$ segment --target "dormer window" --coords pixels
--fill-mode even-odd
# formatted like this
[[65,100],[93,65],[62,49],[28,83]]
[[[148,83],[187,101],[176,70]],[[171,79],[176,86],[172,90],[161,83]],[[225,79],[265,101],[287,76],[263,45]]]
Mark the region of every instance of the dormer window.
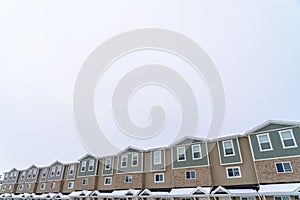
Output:
[[234,149],[233,146],[233,142],[232,140],[229,140],[221,142],[223,143],[223,148],[225,158],[227,156],[231,156],[235,155]]
[[110,170],[111,168],[111,158],[106,158],[105,161],[105,170]]
[[24,180],[25,176],[25,171],[23,171],[21,176],[21,180]]
[[37,173],[37,169],[34,169],[33,171],[32,178],[35,178]]
[[45,178],[47,173],[47,169],[44,169],[42,175],[43,178]]
[[57,167],[52,167],[51,170],[51,175],[49,175],[53,177],[55,174],[55,168]]
[[32,170],[29,170],[27,178],[30,179],[32,174]]
[[69,171],[69,175],[73,175],[74,174],[75,166],[73,163],[72,165],[70,165]]
[[58,166],[57,169],[56,176],[60,176],[61,174],[62,166]]
[[265,151],[272,150],[272,145],[270,140],[269,135],[268,133],[264,134],[257,135],[258,140],[260,149],[260,151]]
[[121,155],[121,167],[124,167],[122,168],[127,167],[127,155],[123,155],[122,157]]
[[200,159],[202,157],[201,152],[200,144],[195,144],[197,145],[192,145],[192,154],[193,160]]
[[177,160],[180,161],[184,161],[186,158],[185,151],[185,147],[177,147]]
[[138,166],[138,154],[132,154],[132,161],[131,166]]
[[153,155],[154,153],[154,165],[161,164],[161,151],[154,151]]
[[87,162],[85,159],[83,162],[82,160],[81,167],[81,172],[85,172],[86,170],[86,166]]
[[89,165],[88,169],[89,171],[93,171],[94,169],[95,160],[91,160],[89,161]]
[[283,147],[284,148],[290,148],[297,147],[297,145],[292,130],[282,130],[284,131],[279,131],[280,136]]

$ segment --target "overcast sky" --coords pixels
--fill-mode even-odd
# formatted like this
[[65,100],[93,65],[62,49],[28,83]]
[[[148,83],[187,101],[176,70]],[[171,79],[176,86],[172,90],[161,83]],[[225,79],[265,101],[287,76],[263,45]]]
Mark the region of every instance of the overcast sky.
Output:
[[[269,119],[278,119],[300,121],[300,36],[300,0],[285,0],[217,1],[143,1],[139,0],[127,1],[0,1],[0,167],[0,174],[13,168],[24,169],[34,163],[38,166],[45,166],[57,160],[68,162],[76,160],[87,153],[77,134],[73,114],[73,92],[77,76],[83,63],[95,48],[108,39],[123,32],[141,28],[160,28],[172,30],[188,36],[202,47],[213,61],[223,82],[226,99],[226,117],[222,134],[242,133]],[[131,104],[137,123],[144,124],[137,119],[147,114],[137,111]],[[151,95],[152,88],[137,95],[136,100],[146,94]],[[176,116],[178,110],[172,99],[174,107],[172,115]],[[103,91],[108,90],[109,85],[102,84]],[[158,55],[148,53],[149,57],[153,58]],[[211,116],[202,112],[202,117]],[[198,86],[195,82],[193,87],[197,90]],[[163,57],[155,58],[164,62]],[[101,101],[98,106],[101,112]],[[158,91],[162,96],[165,92]],[[165,141],[167,145],[171,141]],[[174,122],[179,119],[175,117]],[[143,63],[147,62],[146,57]]]

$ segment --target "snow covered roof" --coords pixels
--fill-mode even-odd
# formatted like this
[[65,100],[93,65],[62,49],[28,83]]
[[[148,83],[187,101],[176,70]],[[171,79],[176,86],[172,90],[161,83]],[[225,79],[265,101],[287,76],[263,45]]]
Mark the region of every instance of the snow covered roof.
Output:
[[263,195],[288,195],[299,194],[300,190],[300,183],[288,183],[284,184],[274,184],[264,185],[260,185],[259,193]]
[[56,193],[47,193],[45,197],[43,198],[51,199],[56,198],[54,197],[58,194]]
[[219,186],[214,190],[212,191],[212,195],[217,196],[258,196],[259,194],[256,190],[252,189],[225,189],[224,187],[220,186]]
[[71,198],[67,195],[63,195],[62,193],[58,193],[53,197],[56,199],[69,199]]
[[141,190],[136,190],[131,189],[127,190],[114,190],[111,194],[111,196],[116,198],[121,197],[131,196],[134,197],[138,196],[138,195]]
[[151,190],[145,189],[139,194],[139,197],[155,197],[153,198],[158,197],[169,197],[169,192],[163,192],[157,191],[153,192],[149,191]]
[[101,195],[101,193],[97,190],[93,191],[90,195],[90,197],[100,197]]
[[208,196],[211,189],[211,187],[201,187],[199,186],[195,188],[176,188],[171,190],[170,192],[170,196],[175,197],[180,197],[197,196]]
[[84,190],[82,191],[75,191],[69,194],[69,197],[74,197],[72,198],[81,197],[88,197],[92,192],[93,191]]

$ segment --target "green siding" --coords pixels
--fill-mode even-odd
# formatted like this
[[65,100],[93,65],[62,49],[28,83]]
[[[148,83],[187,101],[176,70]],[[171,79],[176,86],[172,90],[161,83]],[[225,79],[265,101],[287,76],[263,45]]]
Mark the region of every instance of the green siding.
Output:
[[165,151],[163,150],[156,150],[161,152],[161,164],[154,164],[154,152],[156,151],[152,151],[151,154],[151,169],[152,171],[159,170],[164,170],[165,168]]
[[293,125],[289,125],[275,124],[270,124],[260,129],[255,131],[256,132],[260,132],[267,131],[271,130],[285,128],[290,127]]
[[[91,156],[89,156],[81,160],[80,161],[78,168],[78,176],[89,176],[96,175],[97,167],[98,163],[97,159]],[[94,160],[94,169],[91,171],[88,170],[88,167],[91,160]],[[86,170],[83,172],[81,172],[81,165],[83,161],[86,161]]]
[[103,163],[102,174],[105,175],[109,175],[113,174],[114,159],[115,158],[111,157],[111,169],[107,170],[105,168],[105,163],[106,157],[104,160],[103,158]]
[[[259,144],[256,136],[260,134],[250,134],[250,138],[252,147],[253,148],[253,152],[255,159],[264,159],[280,157],[292,156],[296,156],[300,155],[300,146],[299,148],[300,142],[300,127],[295,127],[297,128],[292,128],[296,142],[296,143],[298,147],[292,148],[288,148],[284,149],[281,142],[280,135],[278,131],[271,130],[268,132],[272,144],[273,150],[267,151],[260,151]],[[291,129],[287,125],[285,130]]]
[[[223,141],[222,141],[218,141],[220,157],[221,161],[221,164],[224,164],[237,163],[241,162],[242,158],[241,160],[241,154],[239,150],[238,144],[238,140],[236,139],[231,139],[232,141],[235,154],[236,155],[228,156],[225,157],[224,154]],[[224,140],[224,141],[228,141],[229,140]]]
[[[142,156],[143,154],[141,152],[129,151],[125,153],[118,156],[118,171],[116,172],[121,173],[138,172],[142,171],[142,160],[143,162]],[[132,162],[132,155],[134,154],[138,154],[138,165],[136,166],[131,166]],[[123,155],[127,155],[127,167],[121,168],[121,158]]]
[[[172,148],[173,162],[173,168],[191,167],[198,166],[204,166],[208,165],[207,151],[206,144],[207,143],[197,143],[199,144],[201,149],[202,157],[201,159],[193,160],[192,153],[191,145],[185,145],[177,146]],[[177,161],[177,147],[182,147],[180,146],[185,146],[186,154],[186,160],[184,161]],[[196,143],[192,144],[192,145],[196,144]]]

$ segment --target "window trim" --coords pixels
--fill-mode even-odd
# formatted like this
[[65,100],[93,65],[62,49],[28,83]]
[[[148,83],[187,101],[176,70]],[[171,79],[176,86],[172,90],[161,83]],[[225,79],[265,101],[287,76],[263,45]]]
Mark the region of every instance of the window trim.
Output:
[[[276,172],[280,174],[285,173],[293,173],[293,170],[292,165],[290,161],[285,161],[283,162],[276,162],[274,163],[275,165]],[[284,167],[284,164],[282,163],[289,163],[291,170],[292,171],[286,171]],[[278,172],[277,165],[278,164],[282,164],[282,166],[284,171],[282,172]]]
[[[112,184],[112,177],[105,177],[104,180],[104,185],[113,185]],[[110,180],[110,183],[108,184],[106,182],[106,180]]]
[[[46,183],[41,183],[40,188],[40,190],[45,190],[46,186]],[[42,188],[42,186],[43,186],[43,187]]]
[[[139,158],[138,153],[134,153],[132,154],[131,155],[131,167],[137,167],[138,166]],[[136,162],[137,160],[136,165],[133,165],[133,157],[136,156]]]
[[[86,186],[87,184],[88,186],[88,178],[84,178],[83,180],[82,178],[82,185]],[[86,183],[84,183],[85,180]]]
[[274,196],[273,200],[274,199],[275,200],[277,198],[275,197],[280,197],[281,199],[282,200],[283,200],[283,197],[288,197],[289,200],[291,200],[290,196],[286,196],[284,195],[282,196]]
[[[154,176],[154,183],[164,183],[165,181],[164,177],[164,173],[155,173]],[[156,176],[159,176],[162,175],[162,181],[156,181]]]
[[50,188],[53,189],[55,189],[56,185],[56,183],[55,182],[51,182]]
[[[56,167],[54,165],[51,169],[50,175],[51,177],[55,176]],[[54,170],[53,171],[53,169],[54,169]],[[52,173],[53,173],[53,174],[52,175]]]
[[[71,164],[69,167],[68,174],[68,176],[73,176],[75,172],[75,164]],[[72,170],[72,168],[73,168],[73,169]],[[71,174],[71,172],[72,172],[72,173]]]
[[[121,163],[120,164],[121,168],[126,168],[127,166],[128,159],[128,155],[122,155],[121,158]],[[125,164],[127,165],[123,166],[123,158],[127,159],[126,160]]]
[[[95,168],[95,162],[96,162],[94,159],[89,160],[89,164],[88,164],[88,171],[94,171]],[[93,163],[91,164],[91,163]],[[92,167],[92,168],[91,167]],[[90,169],[91,168],[91,169]]]
[[[68,184],[68,189],[73,189],[74,187],[74,181],[69,181]],[[71,183],[71,188],[70,186]]]
[[[83,160],[80,165],[80,171],[82,172],[86,172],[87,162],[86,160]],[[83,164],[84,162],[84,166]],[[83,171],[83,169],[84,169],[84,170]]]
[[[180,146],[176,148],[177,150],[177,162],[187,161],[186,160],[186,153],[185,146]],[[178,153],[180,148],[181,150],[183,147],[183,153],[184,151],[183,155],[184,153],[184,159],[183,160],[179,160],[179,153]]]
[[[153,164],[156,165],[162,164],[162,154],[161,150],[156,150],[158,151],[153,151]],[[160,153],[158,154],[159,156],[159,162],[156,162],[155,157],[156,153]]]
[[[259,146],[260,151],[263,152],[268,151],[272,151],[273,149],[272,143],[270,138],[269,133],[265,133],[261,134],[258,134],[256,135]],[[262,136],[265,135],[269,138],[268,139],[270,145],[270,149],[268,149],[262,150],[261,145],[259,138],[259,136]]]
[[[112,158],[107,158],[105,159],[104,168],[106,170],[111,170],[112,166]],[[108,162],[106,161],[109,161],[109,168],[107,168]]]
[[[242,175],[241,170],[239,166],[235,166],[231,167],[226,167],[226,172],[227,178],[231,179],[234,178],[242,178]],[[239,170],[239,176],[231,176],[233,177],[229,176],[228,168],[229,169],[233,169],[236,168]]]
[[27,184],[26,186],[26,190],[27,188],[28,190],[31,188],[31,184]]
[[[283,130],[279,131],[278,130],[281,141],[283,149],[295,148],[298,147],[297,143],[296,142],[296,138],[295,140],[294,134],[292,129],[287,129],[289,130]],[[288,132],[286,131],[290,131],[294,144],[294,146],[285,147],[285,146],[282,136],[282,132]]]
[[58,167],[57,165],[56,176],[61,176],[62,172],[62,166],[60,164]]
[[[197,175],[196,170],[186,170],[185,173],[185,180],[193,180],[197,179]],[[195,173],[195,177],[194,178],[187,178],[187,172],[189,172],[190,173],[190,177],[191,177],[191,172],[194,172]]]
[[[132,183],[132,179],[132,175],[126,175],[124,178],[124,183]],[[130,182],[126,182],[126,177],[131,177],[130,179],[131,181]]]
[[[223,151],[224,158],[225,157],[235,156],[236,154],[235,155],[235,150],[233,142],[233,140],[232,139],[228,140],[222,141]],[[231,146],[233,154],[227,155],[226,154],[225,147],[224,143],[226,142],[230,142],[231,144]]]
[[[192,158],[193,160],[197,160],[202,159],[202,155],[201,146],[203,146],[199,144],[195,144],[191,146],[192,152]],[[199,148],[199,153],[200,157],[198,158],[194,158],[194,152],[195,154],[194,150],[194,146],[198,146]]]

